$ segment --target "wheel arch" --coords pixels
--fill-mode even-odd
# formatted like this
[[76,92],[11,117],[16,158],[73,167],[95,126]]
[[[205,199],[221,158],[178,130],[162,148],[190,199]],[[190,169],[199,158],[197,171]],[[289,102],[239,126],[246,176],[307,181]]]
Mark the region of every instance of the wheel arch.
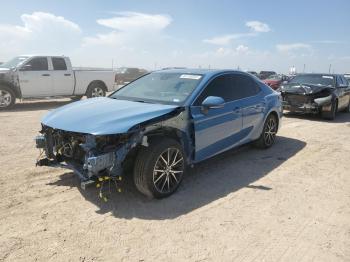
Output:
[[15,85],[13,85],[13,84],[6,81],[1,81],[0,79],[0,86],[2,86],[12,89],[15,94],[16,98],[20,98],[18,99],[22,98],[22,96],[20,88]]
[[108,90],[107,86],[104,81],[100,80],[94,80],[92,81],[88,84],[86,91],[86,95],[87,93],[91,87],[92,87],[97,84],[97,85],[101,85],[101,87],[103,87],[106,93]]

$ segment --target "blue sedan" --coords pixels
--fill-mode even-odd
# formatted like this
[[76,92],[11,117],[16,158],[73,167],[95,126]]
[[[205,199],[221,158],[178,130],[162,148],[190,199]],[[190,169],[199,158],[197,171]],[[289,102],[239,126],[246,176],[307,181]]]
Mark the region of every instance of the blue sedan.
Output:
[[80,177],[82,187],[95,183],[99,188],[103,186],[104,181],[114,181],[117,186],[125,174],[132,173],[135,184],[138,190],[145,195],[156,198],[166,197],[174,193],[179,186],[186,172],[186,166],[195,164],[227,150],[251,142],[261,148],[270,148],[274,143],[282,115],[282,109],[280,95],[253,76],[244,72],[229,70],[206,70],[173,69],[152,72],[128,84],[108,97],[88,99],[66,105],[47,114],[43,119],[41,133],[36,139],[37,147],[45,152],[45,156],[36,163],[40,166],[66,167],[73,170]]

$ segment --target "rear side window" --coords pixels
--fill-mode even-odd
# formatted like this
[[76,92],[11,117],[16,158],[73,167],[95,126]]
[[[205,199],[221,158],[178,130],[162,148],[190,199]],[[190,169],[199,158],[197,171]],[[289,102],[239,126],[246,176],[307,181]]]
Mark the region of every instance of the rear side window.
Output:
[[247,97],[253,96],[260,92],[260,89],[257,83],[250,77],[243,75],[238,75],[236,76],[235,77],[234,85],[235,95],[235,99],[241,99]]
[[65,60],[64,58],[60,58],[52,57],[53,69],[56,70],[67,70],[67,66],[66,65]]
[[195,105],[199,106],[209,96],[216,96],[221,97],[227,102],[236,100],[248,97],[253,96],[260,92],[260,89],[257,83],[251,77],[243,75],[233,74],[229,74],[225,75],[219,76],[210,82],[209,84],[196,100]]
[[34,71],[47,71],[48,69],[48,62],[46,57],[37,57],[32,59],[25,65],[30,65],[30,68],[27,70]]

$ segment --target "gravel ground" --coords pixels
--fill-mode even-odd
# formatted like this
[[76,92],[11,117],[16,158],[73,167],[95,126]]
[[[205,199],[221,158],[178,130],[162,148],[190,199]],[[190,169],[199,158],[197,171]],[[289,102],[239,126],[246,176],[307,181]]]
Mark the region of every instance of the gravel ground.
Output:
[[14,110],[0,113],[0,199],[0,261],[211,261],[350,261],[350,114],[340,113],[335,122],[327,122],[314,117],[285,116],[275,145],[271,149],[263,151],[247,146],[227,152],[197,166],[189,172],[178,192],[170,198],[162,200],[149,200],[140,195],[126,179],[124,193],[112,193],[112,199],[106,203],[99,201],[95,187],[82,192],[76,177],[72,173],[62,169],[37,168],[34,164],[38,155],[33,139],[40,127],[40,118],[49,110],[65,104],[68,100],[26,102],[18,105]]

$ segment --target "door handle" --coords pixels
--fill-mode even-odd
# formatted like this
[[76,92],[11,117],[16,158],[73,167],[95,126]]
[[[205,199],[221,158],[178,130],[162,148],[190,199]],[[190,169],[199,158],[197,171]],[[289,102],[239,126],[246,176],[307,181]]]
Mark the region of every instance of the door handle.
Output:
[[236,113],[240,112],[241,107],[240,109],[240,107],[235,107],[233,110],[233,112],[237,112]]
[[50,76],[50,74],[42,74],[42,76]]
[[64,74],[64,76],[71,76],[71,74]]

